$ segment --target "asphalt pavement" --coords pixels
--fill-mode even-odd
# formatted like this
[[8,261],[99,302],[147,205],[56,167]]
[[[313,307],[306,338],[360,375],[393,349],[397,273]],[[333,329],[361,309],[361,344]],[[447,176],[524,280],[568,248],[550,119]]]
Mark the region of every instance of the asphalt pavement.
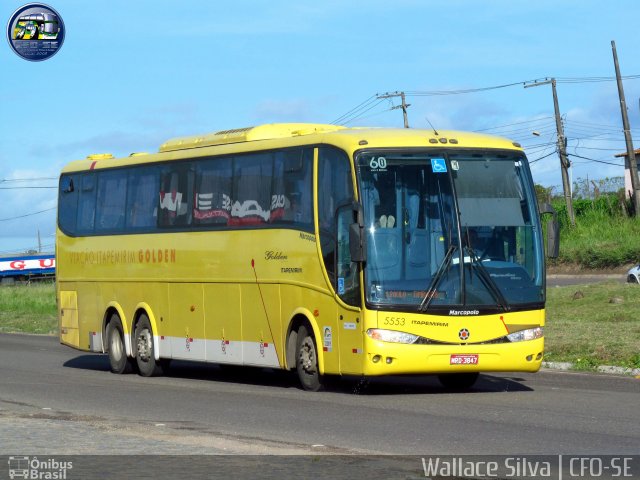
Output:
[[482,375],[477,385],[468,393],[447,393],[433,377],[395,377],[374,379],[366,383],[353,378],[339,381],[324,393],[301,392],[291,374],[264,369],[224,370],[216,366],[177,362],[169,376],[152,378],[110,374],[107,356],[80,352],[60,345],[55,337],[2,334],[0,338],[0,454],[30,455],[115,453],[138,454],[208,454],[212,453],[271,454],[396,454],[403,455],[446,454],[640,454],[640,419],[637,413],[640,396],[640,380],[630,377],[548,371],[531,374],[513,373]]

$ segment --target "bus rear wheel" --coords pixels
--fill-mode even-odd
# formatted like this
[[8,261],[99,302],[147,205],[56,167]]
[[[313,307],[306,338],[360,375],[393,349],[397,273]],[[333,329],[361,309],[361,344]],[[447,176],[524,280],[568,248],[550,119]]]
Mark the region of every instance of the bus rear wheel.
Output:
[[476,372],[470,372],[468,373],[460,373],[444,374],[438,375],[438,378],[443,387],[449,390],[462,391],[470,389],[476,382],[480,374]]
[[308,331],[307,327],[303,325],[298,330],[296,348],[296,369],[300,383],[303,389],[309,391],[320,391],[323,387],[323,379],[319,372],[317,351],[313,335]]
[[136,326],[135,331],[136,361],[138,367],[139,375],[147,377],[161,375],[163,372],[160,362],[155,360],[155,352],[153,332],[150,322],[147,316],[143,314],[140,318]]
[[111,372],[118,374],[130,373],[133,369],[132,359],[127,356],[124,341],[124,334],[121,320],[118,315],[114,314],[111,317],[106,329],[107,341],[107,348],[109,359]]

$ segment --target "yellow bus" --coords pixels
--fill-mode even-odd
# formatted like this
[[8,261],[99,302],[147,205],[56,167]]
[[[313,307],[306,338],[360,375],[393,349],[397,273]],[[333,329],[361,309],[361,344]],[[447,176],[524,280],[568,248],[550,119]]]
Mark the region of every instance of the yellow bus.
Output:
[[469,388],[481,372],[538,371],[543,358],[545,313],[545,273],[541,226],[528,162],[519,144],[503,138],[455,131],[439,132],[414,129],[356,128],[314,124],[271,124],[167,141],[155,153],[116,158],[109,154],[93,155],[65,166],[60,176],[57,239],[57,295],[61,343],[81,350],[107,353],[114,374],[137,370],[142,376],[160,375],[173,359],[295,370],[304,389],[318,391],[328,375],[376,376],[406,374],[437,374],[445,387]]

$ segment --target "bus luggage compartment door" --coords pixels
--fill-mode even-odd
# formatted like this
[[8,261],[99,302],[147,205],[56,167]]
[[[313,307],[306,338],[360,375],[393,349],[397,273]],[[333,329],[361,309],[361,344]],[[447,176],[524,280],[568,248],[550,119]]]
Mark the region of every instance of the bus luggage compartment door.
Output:
[[77,305],[77,291],[60,291],[60,335],[61,343],[77,348],[80,348],[79,339],[78,316]]

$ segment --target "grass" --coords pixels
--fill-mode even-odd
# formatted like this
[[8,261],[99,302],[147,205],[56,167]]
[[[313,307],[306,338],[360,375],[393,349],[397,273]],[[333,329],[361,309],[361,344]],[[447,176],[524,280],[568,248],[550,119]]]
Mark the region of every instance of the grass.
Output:
[[0,332],[7,333],[21,332],[25,333],[57,335],[58,331],[57,313],[54,284],[50,281],[25,285],[7,286],[0,288]]
[[[572,362],[580,369],[593,369],[600,365],[612,365],[633,368],[640,368],[640,318],[638,314],[640,310],[640,286],[632,284],[601,283],[580,286],[550,287],[547,292],[547,321],[545,329],[546,344],[545,360],[550,361]],[[581,292],[584,297],[574,299],[576,292]],[[622,303],[610,303],[615,296]]]
[[560,257],[552,263],[559,264],[573,264],[589,269],[600,269],[613,268],[634,263],[640,262],[640,219],[624,217],[620,215],[612,216],[605,212],[597,210],[589,210],[576,217],[576,227],[568,227],[564,221],[560,233],[561,240],[560,249]]
[[[545,328],[546,346],[545,360],[550,361],[573,362],[578,369],[586,370],[593,369],[600,365],[611,365],[640,369],[640,285],[612,283],[591,284],[592,285],[554,287],[548,288],[547,323]],[[0,332],[17,332],[58,335],[54,286],[51,282],[0,288]],[[622,303],[609,303],[614,296],[622,299]],[[582,292],[583,298],[573,299],[577,291]]]

